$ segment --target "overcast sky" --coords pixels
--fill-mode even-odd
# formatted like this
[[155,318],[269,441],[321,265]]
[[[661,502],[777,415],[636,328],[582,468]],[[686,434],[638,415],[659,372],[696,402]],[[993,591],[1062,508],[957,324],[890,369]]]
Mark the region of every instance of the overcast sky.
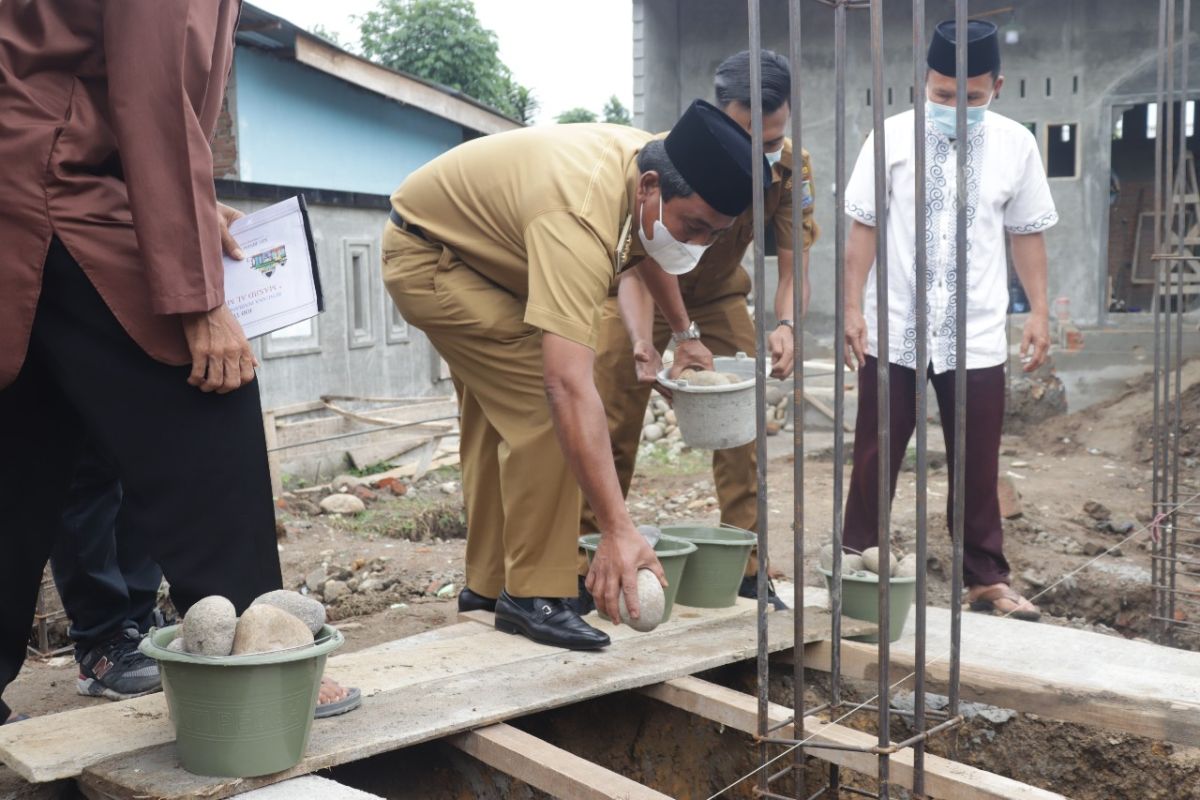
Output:
[[[531,87],[540,104],[538,123],[550,123],[563,110],[580,105],[599,112],[609,97],[615,93],[628,108],[632,108],[632,0],[475,0],[476,12],[483,25],[497,33],[501,57],[521,84]],[[253,4],[308,30],[318,24],[339,35],[343,41],[358,42],[358,29],[353,17],[375,8],[377,0],[253,0]]]

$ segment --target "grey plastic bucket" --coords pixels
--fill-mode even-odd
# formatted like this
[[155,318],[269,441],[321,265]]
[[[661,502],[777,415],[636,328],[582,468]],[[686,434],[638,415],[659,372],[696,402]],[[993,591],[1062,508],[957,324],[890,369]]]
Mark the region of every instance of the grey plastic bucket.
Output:
[[306,750],[327,655],[344,642],[341,632],[327,625],[318,633],[315,644],[282,651],[241,656],[211,657],[166,650],[180,628],[176,625],[154,631],[142,641],[139,650],[159,663],[165,697],[176,732],[176,745],[183,768],[198,775],[225,777],[250,777],[275,773],[295,766],[303,757]]
[[673,397],[672,403],[683,442],[691,448],[717,450],[740,446],[755,440],[756,432],[754,360],[742,352],[733,357],[714,357],[714,370],[744,377],[739,383],[716,386],[694,386],[683,380],[671,380],[666,369],[659,373],[659,382],[671,390]]

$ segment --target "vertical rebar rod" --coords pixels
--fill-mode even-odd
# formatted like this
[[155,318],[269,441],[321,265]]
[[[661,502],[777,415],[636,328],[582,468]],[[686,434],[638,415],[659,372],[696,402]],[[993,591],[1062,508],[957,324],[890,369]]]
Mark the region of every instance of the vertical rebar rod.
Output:
[[[1157,72],[1154,200],[1154,254],[1162,254],[1165,239],[1163,205],[1164,115],[1165,103],[1166,11],[1168,0],[1160,0],[1157,39]],[[1160,508],[1159,499],[1162,470],[1160,462],[1162,454],[1159,442],[1161,419],[1160,379],[1161,357],[1161,281],[1163,262],[1154,263],[1154,287],[1152,293],[1152,308],[1154,335],[1153,407],[1152,428],[1152,489],[1151,496],[1152,514],[1157,514]],[[1159,558],[1152,558],[1152,585],[1163,586],[1165,565]],[[1156,617],[1165,617],[1166,599],[1162,591],[1156,589],[1153,604]],[[1152,540],[1153,555],[1163,555],[1161,537]]]
[[[835,292],[834,341],[840,355],[845,353],[845,247],[846,225],[845,213],[846,155],[845,147],[846,117],[845,73],[846,69],[846,6],[839,3],[834,14],[835,78],[835,256],[834,288]],[[832,624],[831,701],[835,706],[841,702],[840,670],[842,541],[844,521],[845,399],[845,357],[839,358],[834,374],[834,453],[832,515],[833,559],[834,579],[832,583],[831,602]]]
[[951,656],[948,693],[950,702],[948,712],[951,717],[959,715],[959,690],[963,571],[963,554],[965,523],[966,411],[967,405],[967,296],[968,280],[967,207],[968,199],[967,182],[968,154],[969,148],[967,118],[968,37],[967,0],[955,0],[956,60],[956,198],[955,373],[954,414],[952,540],[953,558],[950,605],[951,615]]
[[[804,612],[805,559],[804,431],[804,334],[805,310],[803,306],[804,286],[803,264],[805,236],[803,228],[804,171],[802,123],[802,81],[796,77],[791,82],[792,176],[792,272],[793,299],[792,308],[793,330],[793,478],[794,484],[793,529],[793,682],[794,696],[793,711],[797,738],[803,738],[805,727],[805,687],[803,651],[805,639]],[[802,59],[802,26],[800,0],[791,0],[788,5],[789,59],[794,77],[803,74]],[[804,770],[805,752],[803,747],[797,747],[793,754],[794,788],[797,797],[802,797],[807,789]]]
[[[927,336],[928,252],[924,233],[927,227],[925,86],[927,70],[925,36],[925,0],[913,0],[913,60],[915,215],[914,239],[916,243],[915,258],[916,397],[916,507],[915,511],[917,575],[916,580],[914,653],[916,669],[914,692],[914,728],[917,733],[925,730],[925,687],[927,572],[927,372],[929,360]],[[913,767],[913,795],[919,799],[925,796],[924,775],[925,741],[921,740],[915,745]]]
[[[891,455],[890,440],[890,367],[888,297],[888,246],[887,239],[888,195],[883,68],[883,0],[872,0],[870,7],[870,41],[872,72],[872,97],[874,148],[874,188],[876,219],[876,249],[875,266],[877,313],[877,435],[879,451],[877,543],[880,569],[878,599],[879,634],[878,639],[878,742],[881,747],[887,747],[890,740],[890,700],[889,677],[890,655],[890,484]],[[878,765],[879,797],[884,800],[889,797],[890,773],[890,756],[881,753]]]
[[[1184,262],[1173,262],[1176,266],[1176,301],[1174,309],[1176,343],[1175,350],[1174,413],[1173,417],[1170,501],[1173,511],[1169,531],[1170,541],[1169,550],[1171,569],[1168,618],[1174,621],[1176,603],[1177,553],[1180,445],[1182,409],[1183,317],[1185,311],[1183,286]],[[1186,172],[1188,148],[1187,133],[1190,56],[1191,0],[1183,0],[1181,30],[1182,39],[1181,54],[1180,108],[1182,120],[1180,135],[1180,151],[1177,179],[1183,198],[1179,205],[1178,227],[1180,238],[1178,254],[1182,255],[1187,245],[1185,241],[1188,231],[1186,220],[1188,182]]]
[[[751,101],[752,170],[752,209],[754,233],[754,288],[756,347],[755,365],[756,387],[756,449],[758,569],[757,574],[757,656],[758,704],[757,727],[759,736],[767,736],[769,721],[769,659],[767,617],[768,574],[769,569],[767,486],[766,475],[767,454],[766,441],[766,336],[765,261],[764,238],[765,224],[764,189],[766,177],[764,165],[762,94],[762,58],[760,0],[748,0]],[[768,790],[768,770],[759,771],[759,789]],[[768,746],[764,743],[760,747],[760,756],[765,767],[769,755]]]
[[[1165,234],[1164,253],[1180,249],[1183,231],[1174,232],[1174,213],[1176,204],[1175,145],[1176,105],[1175,58],[1176,11],[1177,0],[1168,0],[1166,21],[1166,125],[1164,147]],[[1169,507],[1171,476],[1171,432],[1173,424],[1173,406],[1171,400],[1172,372],[1171,324],[1173,320],[1170,289],[1172,262],[1164,261],[1162,294],[1155,301],[1163,304],[1163,354],[1164,368],[1161,375],[1163,408],[1162,417],[1163,426],[1159,436],[1163,452],[1162,457],[1163,474],[1159,484],[1159,512],[1167,512]],[[1175,564],[1164,560],[1163,567],[1166,572],[1164,584],[1169,588],[1164,597],[1165,604],[1163,616],[1170,620],[1174,618],[1175,596],[1170,590],[1176,575]],[[1166,535],[1160,537],[1163,555],[1170,555],[1170,522],[1174,518],[1170,515],[1163,529]],[[1171,239],[1175,240],[1175,247],[1171,247]]]
[[[834,446],[832,515],[833,577],[830,585],[831,631],[830,698],[835,709],[841,704],[841,638],[843,538],[843,504],[845,457],[845,358],[841,357],[845,349],[845,245],[846,227],[845,210],[846,158],[846,5],[840,2],[834,10],[835,126],[835,242],[834,284],[835,288],[834,333],[835,355],[834,392]],[[830,796],[838,798],[840,789],[840,768],[831,762],[829,769]]]

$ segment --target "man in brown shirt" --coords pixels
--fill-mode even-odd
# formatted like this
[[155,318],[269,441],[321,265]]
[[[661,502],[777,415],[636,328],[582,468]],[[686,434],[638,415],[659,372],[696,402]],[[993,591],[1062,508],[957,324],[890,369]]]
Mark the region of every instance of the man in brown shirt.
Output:
[[[621,490],[627,495],[632,480],[647,402],[661,364],[660,354],[669,344],[674,346],[676,361],[756,352],[754,325],[746,307],[752,280],[740,263],[753,237],[753,215],[749,209],[705,253],[697,270],[678,279],[686,313],[673,325],[661,311],[656,314],[635,273],[622,278],[619,299],[615,287],[602,313],[596,363],[596,383],[603,397]],[[805,151],[801,174],[794,173],[792,142],[784,134],[790,115],[791,70],[786,59],[770,50],[762,54],[764,148],[772,167],[765,203],[765,217],[774,234],[779,266],[779,281],[773,304],[778,326],[768,336],[773,378],[787,378],[793,367],[792,182],[804,181],[806,202],[802,210],[804,283],[802,298],[806,309],[808,251],[818,232],[813,216],[811,163]],[[713,475],[723,523],[754,532],[758,528],[755,444],[713,452]],[[750,124],[749,51],[743,51],[726,59],[716,70],[715,84],[717,104],[748,131]],[[757,558],[751,558],[742,587],[743,596],[756,597]],[[597,522],[590,508],[584,505],[581,532],[596,532]],[[771,601],[781,607],[772,590]]]
[[[180,612],[205,595],[224,594],[239,608],[281,583],[254,359],[240,327],[223,302],[222,236],[233,210],[220,211],[215,199],[209,143],[222,102],[239,10],[238,0],[36,0],[6,0],[0,4],[0,236],[5,250],[0,270],[0,512],[5,520],[0,543],[0,691],[14,679],[22,663],[37,591],[82,442],[89,438],[116,465],[125,493],[125,510],[147,534],[146,545],[163,568]],[[0,701],[0,724],[10,719],[10,710]]]
[[461,609],[495,608],[497,628],[561,647],[590,650],[608,645],[608,636],[585,623],[567,600],[579,594],[575,564],[581,488],[596,512],[604,533],[587,581],[599,605],[615,620],[622,591],[632,614],[637,615],[637,569],[649,568],[662,578],[661,565],[628,516],[610,457],[602,401],[592,381],[600,309],[617,274],[633,266],[656,291],[696,266],[697,255],[751,203],[750,136],[714,106],[697,100],[663,141],[625,126],[579,124],[526,129],[485,137],[459,146],[413,173],[392,196],[392,215],[383,237],[384,282],[405,319],[425,332],[450,367],[461,403],[463,481],[468,523],[466,586],[458,601]]

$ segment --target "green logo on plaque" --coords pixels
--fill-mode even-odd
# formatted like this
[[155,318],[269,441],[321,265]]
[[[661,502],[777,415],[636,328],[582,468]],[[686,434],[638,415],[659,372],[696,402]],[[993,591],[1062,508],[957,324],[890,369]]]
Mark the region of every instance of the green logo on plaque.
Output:
[[283,244],[276,247],[251,255],[249,261],[251,268],[268,277],[272,276],[276,269],[286,264],[287,258],[286,248]]

